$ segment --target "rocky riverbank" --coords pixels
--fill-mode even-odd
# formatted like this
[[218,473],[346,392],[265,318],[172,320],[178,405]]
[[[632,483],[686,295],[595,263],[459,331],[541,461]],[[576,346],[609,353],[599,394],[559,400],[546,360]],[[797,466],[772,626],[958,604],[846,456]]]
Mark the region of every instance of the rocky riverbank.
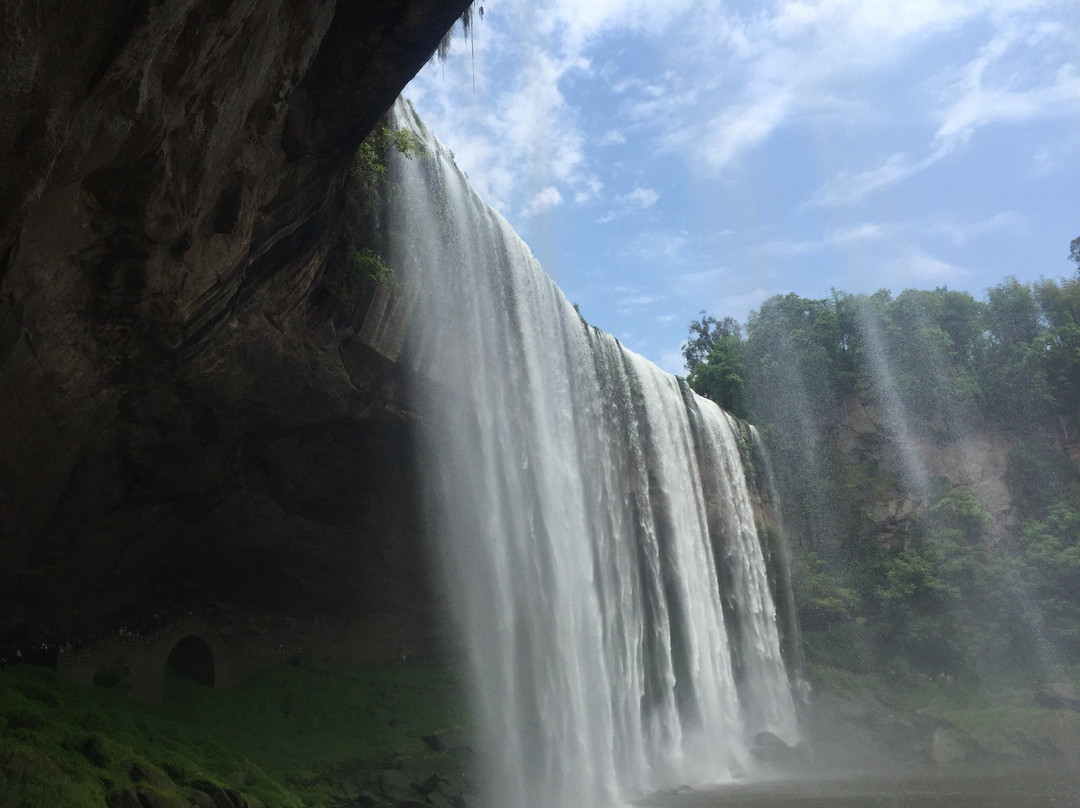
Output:
[[1061,703],[1049,707],[1039,695],[1042,689],[1021,684],[975,689],[947,680],[930,681],[922,677],[859,676],[820,667],[814,671],[815,684],[801,717],[801,728],[814,766],[843,771],[870,770],[881,764],[919,767],[981,764],[1009,761],[1035,760],[1074,763],[1080,759],[1080,714]]

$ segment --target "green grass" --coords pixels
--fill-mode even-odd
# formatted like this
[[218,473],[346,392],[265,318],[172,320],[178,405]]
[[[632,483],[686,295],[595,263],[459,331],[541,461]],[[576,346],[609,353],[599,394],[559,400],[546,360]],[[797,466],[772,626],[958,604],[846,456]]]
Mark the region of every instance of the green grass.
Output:
[[[51,671],[26,665],[0,670],[0,806],[104,807],[106,794],[135,787],[156,788],[160,793],[191,796],[195,785],[209,783],[242,791],[269,806],[321,806],[333,796],[319,776],[349,761],[380,761],[426,754],[421,737],[462,723],[462,700],[454,678],[444,668],[415,665],[379,666],[356,670],[307,665],[261,672],[236,688],[216,690],[173,679],[167,683],[165,700],[159,705],[147,705],[102,688],[86,688],[61,680]],[[156,773],[148,782],[146,772]]]

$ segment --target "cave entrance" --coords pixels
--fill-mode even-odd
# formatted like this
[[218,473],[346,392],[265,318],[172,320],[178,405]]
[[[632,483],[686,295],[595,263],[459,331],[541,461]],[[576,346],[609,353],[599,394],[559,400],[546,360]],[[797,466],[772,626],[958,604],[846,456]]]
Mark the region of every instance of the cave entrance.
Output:
[[215,681],[215,667],[213,654],[205,641],[194,635],[189,635],[179,640],[170,653],[166,662],[166,674],[178,678],[213,688]]

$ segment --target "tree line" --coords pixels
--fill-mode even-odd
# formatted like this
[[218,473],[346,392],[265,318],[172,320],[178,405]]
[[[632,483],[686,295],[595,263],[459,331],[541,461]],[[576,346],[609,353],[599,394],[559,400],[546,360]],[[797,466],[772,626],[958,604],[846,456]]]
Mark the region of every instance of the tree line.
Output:
[[[771,462],[788,533],[794,540],[793,585],[810,661],[861,670],[912,669],[928,675],[970,676],[1007,675],[1033,665],[1048,670],[1080,669],[1080,474],[1063,449],[1080,438],[1080,277],[1024,284],[1011,277],[988,290],[984,299],[946,288],[854,295],[836,291],[823,300],[788,294],[767,299],[744,323],[704,313],[691,324],[684,351],[690,387],[758,427]],[[1009,445],[1006,478],[1014,518],[999,524],[991,518],[992,502],[918,462],[918,446],[956,445],[975,435],[1001,436]],[[876,428],[855,435],[846,427],[854,406],[874,415]],[[899,505],[901,513],[883,517],[883,508]],[[1080,238],[1069,245],[1080,264]]]

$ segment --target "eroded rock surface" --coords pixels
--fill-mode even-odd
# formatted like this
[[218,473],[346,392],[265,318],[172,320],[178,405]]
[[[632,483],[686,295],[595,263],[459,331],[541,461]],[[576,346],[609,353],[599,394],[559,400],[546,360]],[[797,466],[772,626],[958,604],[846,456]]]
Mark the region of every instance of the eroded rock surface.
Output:
[[463,0],[341,0],[117,0],[62,4],[18,0],[4,3],[0,42],[0,437],[0,640],[79,635],[186,610],[240,608],[291,613],[422,610],[427,605],[411,501],[408,419],[394,339],[382,339],[383,328],[402,329],[392,318],[365,323],[365,313],[386,302],[378,291],[349,323],[327,310],[321,281],[326,259],[340,244],[343,177],[355,148],[468,4]]

